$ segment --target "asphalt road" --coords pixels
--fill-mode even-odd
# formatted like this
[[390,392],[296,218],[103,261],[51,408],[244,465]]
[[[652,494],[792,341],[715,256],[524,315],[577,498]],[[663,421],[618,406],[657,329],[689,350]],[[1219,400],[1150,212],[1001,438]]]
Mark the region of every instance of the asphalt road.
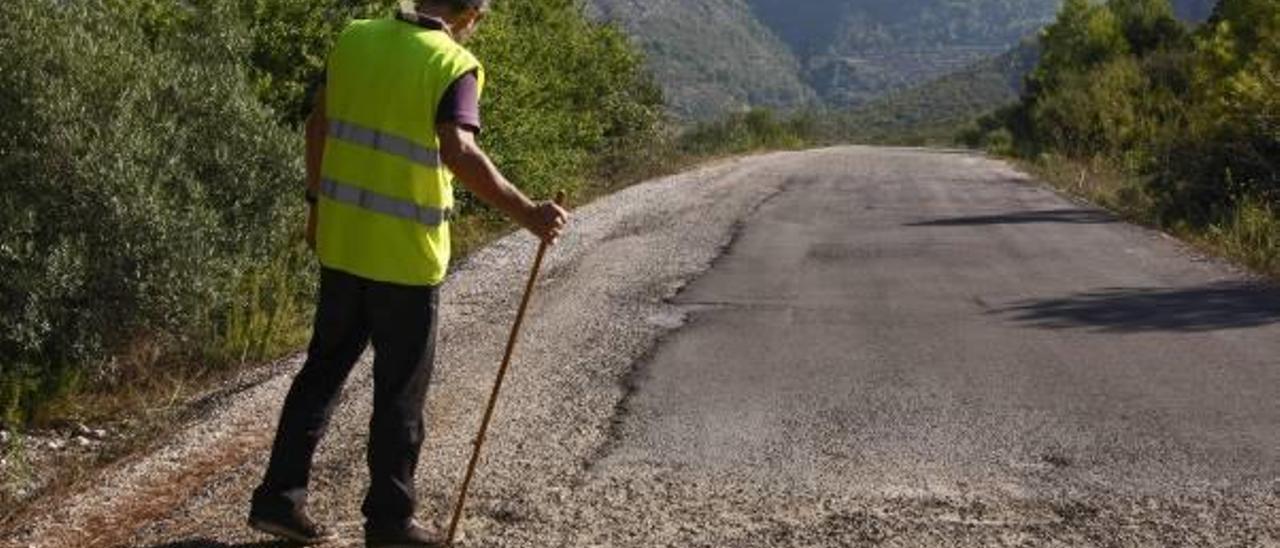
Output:
[[[473,494],[464,546],[529,547],[1158,546],[1280,546],[1280,293],[1152,231],[1125,224],[1093,208],[1063,198],[1000,162],[963,153],[858,147],[752,157],[637,186],[580,209],[571,233],[551,256]],[[250,376],[210,396],[179,435],[154,454],[122,463],[70,498],[40,503],[21,526],[6,532],[13,545],[116,544],[157,547],[257,546],[263,539],[242,527],[249,492],[265,464],[264,447],[296,359]],[[440,368],[428,411],[432,426],[422,465],[423,520],[445,520],[534,244],[519,234],[480,252],[459,269],[446,287]],[[313,511],[357,545],[369,387],[367,371],[353,381],[317,463]]]

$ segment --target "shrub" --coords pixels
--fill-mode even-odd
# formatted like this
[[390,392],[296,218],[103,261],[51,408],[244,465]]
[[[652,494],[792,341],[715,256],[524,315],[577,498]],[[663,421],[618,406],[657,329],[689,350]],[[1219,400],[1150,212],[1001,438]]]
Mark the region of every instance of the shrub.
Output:
[[769,109],[755,109],[745,112],[728,115],[719,120],[699,123],[683,133],[678,142],[678,147],[683,153],[696,156],[747,152],[765,149],[784,149],[797,148],[820,141],[826,129],[821,127],[811,113],[801,113],[782,118]]
[[[549,198],[558,189],[573,193],[588,183],[593,175],[609,177],[609,170],[622,169],[637,158],[631,154],[656,139],[662,112],[662,95],[643,68],[643,59],[616,27],[592,23],[583,17],[580,3],[574,0],[499,1],[472,48],[486,65],[490,79],[483,106],[489,122],[480,138],[507,175],[530,194]],[[480,207],[469,195],[463,197],[464,210]]]
[[1136,60],[1126,57],[1121,57],[1104,63],[1091,71],[1071,71],[1056,75],[1057,86],[1043,92],[1031,108],[1031,119],[1038,140],[1046,146],[1077,156],[1100,155],[1115,155],[1131,149],[1141,139],[1139,101],[1138,94],[1146,85]]
[[1198,39],[1194,63],[1195,111],[1188,131],[1179,148],[1199,152],[1200,156],[1191,159],[1179,154],[1183,160],[1196,160],[1181,166],[1197,182],[1213,180],[1230,182],[1228,186],[1211,193],[1203,184],[1186,185],[1192,192],[1187,199],[1206,192],[1219,199],[1241,199],[1247,196],[1256,197],[1274,206],[1280,205],[1280,119],[1280,4],[1267,0],[1233,0],[1220,3],[1213,22]]
[[1142,206],[1142,216],[1178,230],[1206,236],[1225,251],[1267,271],[1274,271],[1276,212],[1280,210],[1280,61],[1280,4],[1272,0],[1219,0],[1210,21],[1192,33],[1174,19],[1171,7],[1164,0],[1110,0],[1104,4],[1068,0],[1059,18],[1043,35],[1044,54],[1019,105],[1008,112],[1024,113],[1015,117],[993,116],[983,120],[964,137],[971,143],[982,143],[1004,127],[1011,131],[1019,153],[1060,153],[1089,165],[1100,160],[1142,182],[1140,197],[1128,190],[1127,199]]
[[[355,0],[25,0],[0,6],[0,232],[0,423],[30,420],[52,399],[85,387],[101,388],[148,377],[165,364],[186,363],[202,368],[258,359],[297,347],[304,336],[315,267],[301,242],[301,142],[295,128],[306,112],[306,87],[319,76],[328,47],[349,18],[386,13],[391,2]],[[535,196],[581,189],[594,175],[615,173],[649,157],[633,154],[660,140],[661,96],[641,67],[643,61],[617,29],[588,22],[574,0],[499,0],[476,48],[493,78],[484,102],[487,129],[481,138],[514,181]],[[465,214],[481,211],[465,197]]]
[[[0,413],[9,421],[31,416],[39,403],[90,380],[96,385],[122,382],[152,365],[159,354],[199,354],[209,333],[218,331],[226,310],[238,299],[237,280],[286,254],[298,211],[298,140],[275,125],[273,114],[256,101],[239,60],[246,41],[228,22],[233,14],[213,3],[205,8],[127,0],[64,2],[34,0],[0,5],[0,50],[0,106],[5,114],[0,129],[0,179],[5,187],[0,205],[0,304],[3,308]],[[288,291],[305,291],[306,275],[294,271]],[[163,26],[181,31],[157,33]]]

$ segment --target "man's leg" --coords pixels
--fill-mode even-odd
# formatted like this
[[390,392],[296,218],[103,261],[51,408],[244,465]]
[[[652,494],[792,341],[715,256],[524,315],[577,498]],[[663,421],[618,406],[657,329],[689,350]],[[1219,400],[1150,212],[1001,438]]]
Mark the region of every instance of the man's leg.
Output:
[[322,271],[319,303],[315,318],[313,335],[305,364],[295,378],[283,407],[269,465],[263,483],[254,491],[253,512],[274,515],[300,513],[305,505],[312,461],[318,443],[323,436],[343,385],[354,365],[367,345],[370,329],[364,305],[368,282],[347,274],[326,269]]
[[374,408],[371,420],[368,459],[371,484],[362,508],[369,526],[376,529],[393,529],[408,526],[416,506],[414,476],[424,435],[423,404],[433,369],[438,293],[436,288],[378,285],[371,288],[369,303],[372,326],[372,340],[375,352],[374,371]]

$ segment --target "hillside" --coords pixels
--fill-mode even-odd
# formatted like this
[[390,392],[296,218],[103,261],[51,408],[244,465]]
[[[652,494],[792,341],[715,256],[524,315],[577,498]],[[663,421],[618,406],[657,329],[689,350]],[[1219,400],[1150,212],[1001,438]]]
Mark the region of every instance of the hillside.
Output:
[[[973,84],[995,92],[990,84],[1008,76],[988,62],[1007,53],[1053,19],[1062,0],[812,0],[798,3],[790,0],[709,0],[701,3],[672,0],[591,0],[588,5],[594,15],[620,23],[648,53],[674,111],[683,117],[700,118],[749,106],[794,107],[811,104],[816,97],[823,106],[841,109],[884,108],[888,100],[895,110],[925,104],[940,94],[972,105],[944,105],[945,114],[971,110],[988,97],[998,96],[1002,103],[1012,100],[1022,75],[1010,78],[1015,83],[993,95],[985,91],[976,97],[951,92]],[[1185,20],[1203,21],[1209,15],[1216,0],[1173,0],[1174,11]],[[907,91],[922,85],[944,90],[919,92]]]
[[672,0],[591,0],[588,5],[593,15],[621,24],[645,50],[676,114],[696,118],[756,106],[792,108],[812,104],[815,98],[828,106],[841,107],[860,105],[889,91],[904,89],[963,69],[1004,52],[1024,36],[1050,21],[1060,0],[972,0],[965,2],[938,0],[814,0],[798,4],[787,0],[709,0],[701,3]]
[[830,106],[858,106],[889,91],[902,89],[962,70],[980,60],[998,55],[1052,20],[1061,0],[970,0],[963,2],[935,0],[814,0],[797,7],[791,0],[751,0],[755,13],[792,48],[804,66],[803,77]]
[[743,0],[593,0],[588,5],[588,15],[620,24],[649,55],[650,66],[666,94],[672,112],[681,118],[701,118],[754,106],[785,108],[812,103],[817,96],[801,79],[801,66],[785,44],[764,27]]
[[1024,86],[1025,77],[1039,60],[1039,49],[1036,40],[1027,39],[1011,50],[920,86],[889,93],[836,118],[840,126],[833,133],[846,139],[857,141],[894,141],[909,137],[919,140],[947,142],[953,139],[959,129],[976,118],[1001,106],[1017,101]]
[[[913,87],[888,93],[837,117],[844,128],[836,133],[854,140],[899,140],[909,136],[918,140],[949,141],[957,130],[981,115],[1017,101],[1023,90],[1026,76],[1033,70],[1040,57],[1038,40],[1027,38],[1012,49],[998,56],[983,60],[955,72]],[[1176,16],[1195,25],[1204,22],[1212,13],[1216,0],[1173,0],[1172,5]]]

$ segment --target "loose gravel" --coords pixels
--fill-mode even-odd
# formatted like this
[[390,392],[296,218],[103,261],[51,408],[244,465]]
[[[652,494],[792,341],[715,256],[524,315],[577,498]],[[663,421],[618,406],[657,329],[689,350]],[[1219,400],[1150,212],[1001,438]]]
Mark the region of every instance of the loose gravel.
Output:
[[[787,181],[788,173],[814,158],[814,154],[781,153],[726,161],[694,171],[629,188],[576,210],[570,230],[548,257],[470,498],[465,546],[490,546],[492,531],[557,509],[552,500],[564,500],[589,463],[609,444],[611,425],[632,367],[664,334],[681,325],[683,312],[665,301],[710,265],[729,243],[736,225]],[[274,375],[215,404],[158,451],[116,465],[62,499],[38,501],[4,532],[4,546],[221,546],[263,539],[244,527],[249,494],[261,475],[280,405],[302,356],[274,366]],[[437,370],[428,400],[428,436],[418,475],[422,519],[443,523],[451,506],[536,247],[533,237],[516,233],[480,251],[456,268],[443,289]],[[361,521],[359,507],[366,480],[364,452],[372,385],[367,356],[350,381],[316,460],[310,507],[315,517],[334,526],[347,542],[358,545]]]

